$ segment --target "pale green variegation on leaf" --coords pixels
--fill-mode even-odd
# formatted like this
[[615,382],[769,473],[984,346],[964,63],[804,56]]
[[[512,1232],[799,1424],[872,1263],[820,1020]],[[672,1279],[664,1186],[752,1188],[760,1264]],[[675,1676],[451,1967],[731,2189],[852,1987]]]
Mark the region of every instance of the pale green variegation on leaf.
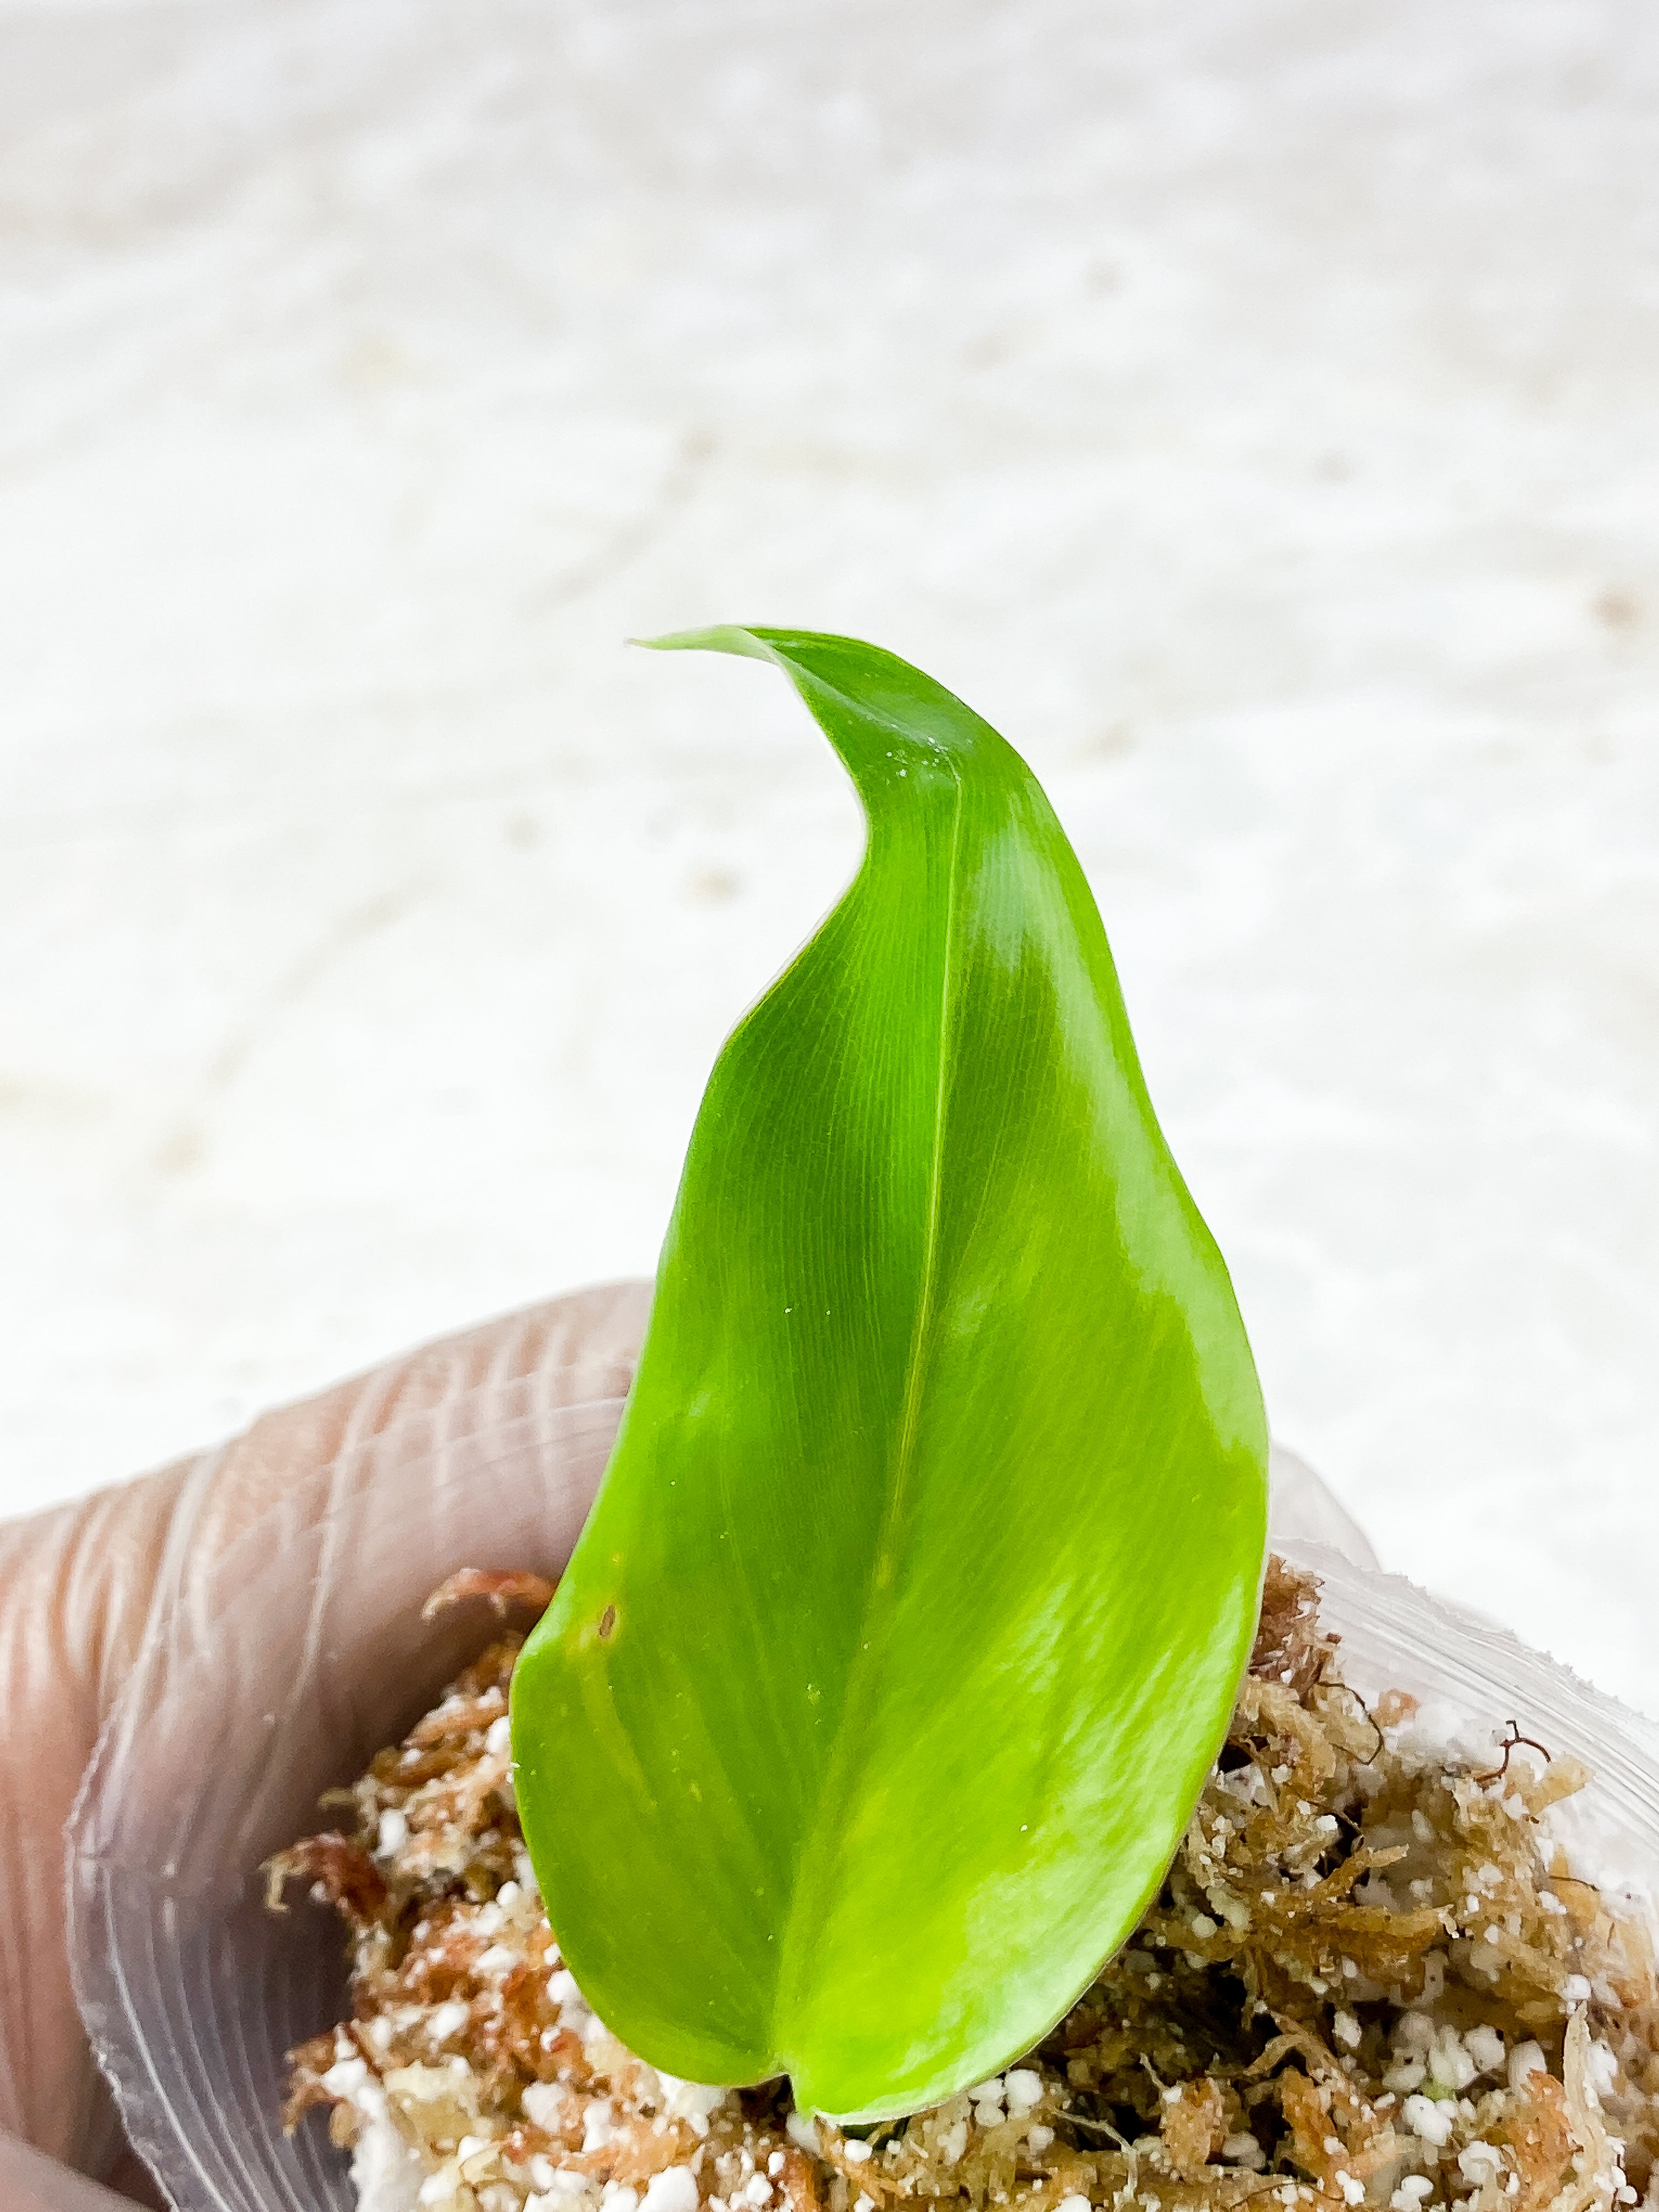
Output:
[[1133,1926],[1166,1867],[1221,1741],[1255,1625],[1265,1542],[1265,1423],[1253,1364],[1224,1265],[1166,1150],[1146,1095],[1101,921],[1083,873],[1036,779],[1009,745],[953,696],[895,657],[843,637],[724,629],[659,641],[769,659],[788,675],[849,771],[869,819],[867,849],[853,885],[720,1053],[693,1133],[635,1381],[601,1493],[552,1607],[527,1645],[514,1680],[514,1742],[524,1826],[563,1955],[599,2014],[637,2053],[683,2078],[739,2083],[788,2073],[803,2107],[860,2119],[915,2110],[989,2075],[1040,2038]]

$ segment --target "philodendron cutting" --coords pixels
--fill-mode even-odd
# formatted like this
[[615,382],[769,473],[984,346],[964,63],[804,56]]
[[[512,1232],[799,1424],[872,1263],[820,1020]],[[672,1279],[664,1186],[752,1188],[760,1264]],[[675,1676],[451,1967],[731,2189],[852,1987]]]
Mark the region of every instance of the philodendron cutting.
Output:
[[[326,2103],[365,2212],[1620,2212],[1659,2188],[1659,2010],[1650,1896],[1598,1856],[1582,1792],[1651,1858],[1659,1808],[1638,1727],[1543,1662],[1384,1577],[1336,1573],[1328,1589],[1357,1640],[1337,1650],[1311,1573],[1264,1555],[1265,1431],[1254,1370],[1225,1273],[1152,1120],[1094,901],[1047,802],[1017,754],[957,700],[891,656],[838,637],[726,629],[664,641],[769,659],[788,674],[850,772],[870,822],[865,860],[846,896],[724,1048],[695,1128],[633,1389],[599,1494],[558,1590],[510,1559],[446,1586],[540,1613],[529,1642],[504,1632],[353,1789],[354,1828],[295,1845],[272,1869],[319,1885],[350,1925],[354,2016],[294,2051],[288,2119]],[[1492,1697],[1526,1713],[1493,1748]],[[1575,1742],[1608,1769],[1589,1792]]]
[[1048,802],[1018,754],[959,700],[897,658],[845,637],[724,629],[656,641],[757,657],[788,675],[852,777],[869,823],[864,861],[840,904],[726,1042],[693,1132],[635,1380],[611,1466],[576,1553],[516,1673],[512,1738],[524,1830],[567,1963],[597,2012],[638,2054],[682,2077],[736,2083],[787,2074],[805,2107],[863,2120],[917,2109],[992,2074],[1050,2027],[1135,1924],[1170,1861],[1222,1740],[1255,1629],[1265,1540],[1266,1425],[1251,1357],[1224,1267],[1164,1143],[1147,1098],[1095,900]]

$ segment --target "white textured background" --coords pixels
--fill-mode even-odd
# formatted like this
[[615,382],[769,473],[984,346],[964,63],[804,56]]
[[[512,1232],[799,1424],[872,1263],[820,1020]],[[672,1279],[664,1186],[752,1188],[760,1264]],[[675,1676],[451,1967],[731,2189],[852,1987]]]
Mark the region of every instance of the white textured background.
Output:
[[424,1335],[591,1277],[649,1267],[704,1072],[726,1026],[834,896],[858,850],[853,802],[783,685],[758,667],[623,654],[623,635],[722,618],[854,629],[917,659],[1001,725],[1042,775],[1097,886],[1166,1128],[1233,1266],[1279,1431],[1323,1468],[1393,1564],[1487,1606],[1607,1684],[1659,1711],[1659,15],[1601,0],[136,0],[0,4],[0,1498],[19,1509],[132,1470]]

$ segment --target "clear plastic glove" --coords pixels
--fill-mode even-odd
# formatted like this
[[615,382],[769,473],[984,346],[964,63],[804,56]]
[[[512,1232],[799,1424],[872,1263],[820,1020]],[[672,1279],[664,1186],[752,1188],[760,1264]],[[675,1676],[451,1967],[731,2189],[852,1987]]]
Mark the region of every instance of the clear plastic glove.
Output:
[[[94,1844],[143,1835],[146,1796],[179,1785],[135,1731],[167,1696],[193,1630],[224,1644],[210,1722],[246,1741],[284,1695],[313,1700],[320,1734],[340,1727],[343,1756],[368,1752],[421,1690],[408,1644],[392,1638],[353,1642],[337,1627],[370,1537],[416,1590],[463,1565],[512,1565],[530,1530],[544,1552],[574,1543],[604,1458],[599,1447],[565,1455],[530,1508],[522,1492],[538,1480],[536,1439],[559,1430],[561,1409],[595,1406],[597,1439],[627,1387],[649,1300],[645,1283],[585,1291],[429,1347],[308,1401],[264,1417],[234,1443],[120,1488],[0,1529],[0,1674],[7,1764],[0,1827],[0,2197],[4,2212],[115,2212],[118,2205],[164,2202],[128,2146],[93,2057],[70,1982],[64,1860],[64,1827],[103,1738],[79,1825],[104,1820]],[[258,1656],[296,1651],[305,1662],[275,1682]],[[307,1782],[292,1808],[292,1834],[310,1825]],[[468,1483],[464,1462],[482,1451],[493,1479]],[[462,1480],[422,1488],[427,1469],[460,1467]]]

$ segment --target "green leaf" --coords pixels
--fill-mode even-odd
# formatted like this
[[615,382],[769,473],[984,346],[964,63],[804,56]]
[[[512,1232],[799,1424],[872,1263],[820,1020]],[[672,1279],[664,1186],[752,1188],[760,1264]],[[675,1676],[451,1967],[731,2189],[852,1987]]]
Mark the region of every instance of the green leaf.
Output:
[[1154,1122],[1094,899],[1043,793],[1016,752],[962,702],[901,659],[845,637],[728,628],[655,641],[769,659],[790,677],[850,774],[869,819],[865,859],[842,900],[725,1045],[692,1135],[634,1387],[603,1486],[564,1580],[519,1664],[513,1705],[518,1795],[532,1857],[564,1957],[599,2016],[636,2052],[678,2076],[732,2084],[789,2073],[803,2108],[863,2120],[921,2108],[1000,2069],[1046,2033],[1135,1924],[1163,1875],[1220,1743],[1253,1635],[1265,1549],[1266,1427],[1253,1362],[1224,1268]]

